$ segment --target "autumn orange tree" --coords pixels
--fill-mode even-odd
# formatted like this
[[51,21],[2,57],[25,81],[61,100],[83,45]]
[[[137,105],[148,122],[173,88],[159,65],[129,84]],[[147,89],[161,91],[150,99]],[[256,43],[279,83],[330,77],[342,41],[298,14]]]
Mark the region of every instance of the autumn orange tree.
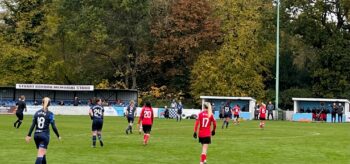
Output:
[[211,50],[215,48],[219,42],[220,34],[219,21],[212,16],[212,8],[208,1],[198,0],[177,0],[173,1],[167,0],[158,0],[152,11],[151,33],[154,40],[153,47],[153,51],[150,55],[152,59],[153,70],[152,71],[158,75],[154,76],[154,83],[159,84],[163,84],[172,86],[171,88],[186,90],[189,85],[189,73],[191,68],[199,53],[204,50]]

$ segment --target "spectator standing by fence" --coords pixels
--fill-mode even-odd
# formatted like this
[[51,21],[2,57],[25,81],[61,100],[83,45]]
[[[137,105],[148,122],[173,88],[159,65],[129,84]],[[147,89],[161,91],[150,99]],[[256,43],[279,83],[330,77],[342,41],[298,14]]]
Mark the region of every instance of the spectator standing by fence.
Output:
[[269,120],[271,114],[272,120],[274,119],[273,115],[273,111],[275,107],[274,106],[270,100],[269,103],[267,107],[268,113],[267,120]]
[[65,105],[64,101],[59,101],[58,105],[64,106]]
[[171,107],[170,105],[171,109],[176,109],[177,105],[176,100],[174,98],[171,103]]
[[165,118],[168,119],[169,119],[169,110],[167,106],[163,107],[165,108],[164,115]]
[[36,106],[39,105],[37,101],[35,99],[33,104]]
[[81,103],[78,97],[74,97],[73,104],[74,106],[78,106],[80,103],[81,105]]
[[220,120],[223,120],[224,118],[224,105],[225,107],[224,102],[221,102],[221,105],[219,111],[220,109],[219,113],[220,111],[219,116]]
[[338,108],[336,104],[337,103],[333,103],[331,115],[332,116],[332,120],[331,120],[334,124],[336,122],[336,118],[337,108]]
[[177,105],[177,122],[182,120],[182,114],[183,106],[181,101],[179,101],[179,103]]
[[341,103],[339,103],[339,105],[337,109],[339,110],[337,110],[338,118],[338,123],[344,122],[341,120],[343,120],[342,117],[343,119],[344,105],[343,107]]
[[259,116],[258,118],[259,114],[259,106],[257,102],[255,106],[254,109],[255,107],[254,116],[255,116],[255,120],[259,120]]

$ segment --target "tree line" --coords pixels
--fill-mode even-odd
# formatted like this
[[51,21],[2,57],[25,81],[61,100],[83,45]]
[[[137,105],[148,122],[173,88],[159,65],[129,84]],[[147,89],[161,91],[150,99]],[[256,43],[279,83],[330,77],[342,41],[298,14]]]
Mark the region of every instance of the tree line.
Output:
[[[139,89],[141,91],[148,91],[157,88],[165,88],[167,93],[181,93],[187,97],[198,99],[200,95],[240,96],[250,96],[265,101],[274,99],[276,47],[276,4],[270,0],[213,0],[209,1],[197,0],[102,0],[98,1],[84,0],[2,0],[1,5],[4,10],[0,16],[0,86],[11,86],[17,83],[80,84],[93,84],[99,88]],[[291,0],[285,1],[281,0],[280,76],[281,108],[291,107],[291,97],[313,97],[350,98],[350,50],[350,25],[349,16],[350,2],[338,0],[315,1]]]

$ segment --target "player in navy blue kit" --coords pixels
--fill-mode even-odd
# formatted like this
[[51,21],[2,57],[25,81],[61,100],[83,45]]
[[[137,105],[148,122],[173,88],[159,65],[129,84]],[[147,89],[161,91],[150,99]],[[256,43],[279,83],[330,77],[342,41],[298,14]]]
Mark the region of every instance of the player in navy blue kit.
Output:
[[104,109],[102,105],[102,100],[98,98],[94,101],[96,102],[94,106],[90,108],[89,114],[91,118],[92,122],[92,147],[95,148],[96,146],[96,136],[98,136],[98,139],[100,143],[100,145],[102,148],[104,144],[103,143],[101,133],[103,125]]
[[14,127],[18,129],[22,123],[23,119],[23,111],[27,111],[25,100],[25,96],[23,95],[21,96],[20,96],[19,100],[16,104],[17,107],[16,112],[17,120],[14,124]]
[[222,130],[226,124],[226,128],[228,128],[229,123],[232,116],[231,109],[229,105],[229,103],[228,103],[224,106],[223,111],[224,109],[223,113],[224,111],[224,121],[222,126]]
[[38,150],[37,158],[35,164],[46,164],[46,153],[48,146],[50,138],[50,129],[49,127],[51,123],[52,128],[59,140],[61,139],[55,124],[54,115],[52,112],[48,111],[48,107],[50,104],[50,98],[46,97],[42,100],[43,104],[43,108],[38,111],[34,114],[33,121],[27,136],[25,139],[28,144],[31,139],[31,135],[35,127],[34,138],[34,139],[36,146]]
[[132,135],[132,128],[134,121],[134,119],[136,115],[136,108],[135,104],[133,100],[132,101],[131,99],[130,104],[127,108],[126,111],[125,115],[126,113],[127,120],[129,125],[128,126],[126,130],[125,129],[126,134],[131,133]]

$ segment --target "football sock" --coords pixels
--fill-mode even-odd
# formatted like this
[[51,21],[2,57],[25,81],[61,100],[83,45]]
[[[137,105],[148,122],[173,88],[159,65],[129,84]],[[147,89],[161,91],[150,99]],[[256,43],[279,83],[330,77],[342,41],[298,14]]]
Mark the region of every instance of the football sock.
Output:
[[43,158],[44,157],[37,157],[35,164],[42,164]]
[[98,134],[98,139],[100,142],[100,146],[103,147],[105,145],[103,143],[101,134]]
[[226,123],[226,120],[224,120],[222,127],[223,129]]
[[14,123],[14,127],[16,127],[18,122],[20,121],[18,120]]
[[19,128],[22,123],[22,121],[19,121],[17,125],[17,128]]
[[42,164],[46,164],[46,155],[44,155],[42,160]]
[[130,124],[129,127],[130,133],[132,133],[132,126]]
[[94,148],[96,145],[96,136],[94,136],[92,138]]
[[228,128],[229,122],[226,122],[226,128]]
[[206,160],[206,154],[201,154],[201,162],[205,162]]

